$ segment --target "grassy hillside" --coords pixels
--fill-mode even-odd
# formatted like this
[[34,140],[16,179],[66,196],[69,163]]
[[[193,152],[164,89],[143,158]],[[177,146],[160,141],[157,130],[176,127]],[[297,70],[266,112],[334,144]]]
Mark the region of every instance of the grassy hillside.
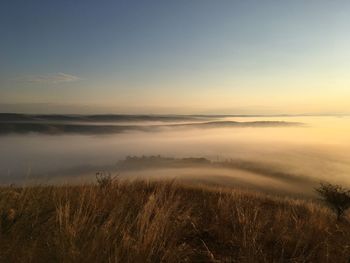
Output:
[[222,190],[218,188],[187,186],[169,182],[118,182],[104,188],[96,185],[74,186],[44,186],[20,188],[8,187],[0,188],[0,262],[340,262],[348,262],[350,258],[350,224],[345,220],[337,222],[334,215],[325,207],[315,202],[286,199],[237,190]]

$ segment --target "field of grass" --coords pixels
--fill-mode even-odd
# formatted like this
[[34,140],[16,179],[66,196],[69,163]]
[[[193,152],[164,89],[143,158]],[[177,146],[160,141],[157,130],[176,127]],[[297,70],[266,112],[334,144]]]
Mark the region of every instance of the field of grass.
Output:
[[125,182],[116,181],[113,185],[102,187],[97,185],[69,186],[0,187],[0,262],[236,262],[350,262],[350,225],[347,220],[337,221],[335,215],[326,207],[316,202],[275,197],[257,193],[203,186],[188,186],[173,182],[147,182],[143,181]]

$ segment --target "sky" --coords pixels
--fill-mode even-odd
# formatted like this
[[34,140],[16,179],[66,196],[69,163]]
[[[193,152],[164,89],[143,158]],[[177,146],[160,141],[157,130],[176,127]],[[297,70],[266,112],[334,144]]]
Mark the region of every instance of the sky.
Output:
[[35,0],[2,0],[0,6],[0,112],[47,113],[57,113],[202,114],[253,114],[350,113],[350,33],[350,1],[297,0],[289,1],[212,0],[143,1]]

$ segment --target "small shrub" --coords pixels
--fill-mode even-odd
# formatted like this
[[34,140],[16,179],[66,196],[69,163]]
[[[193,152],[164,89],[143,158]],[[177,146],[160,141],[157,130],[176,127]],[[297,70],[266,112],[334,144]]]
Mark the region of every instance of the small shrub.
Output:
[[321,183],[319,187],[315,189],[317,193],[321,196],[322,200],[326,202],[331,209],[334,210],[337,215],[337,219],[340,220],[340,219],[344,214],[347,209],[350,208],[350,190],[346,189],[341,186],[328,183]]
[[118,175],[113,176],[108,172],[97,172],[95,176],[96,176],[96,179],[97,183],[101,189],[105,189],[111,187],[116,180],[118,176]]

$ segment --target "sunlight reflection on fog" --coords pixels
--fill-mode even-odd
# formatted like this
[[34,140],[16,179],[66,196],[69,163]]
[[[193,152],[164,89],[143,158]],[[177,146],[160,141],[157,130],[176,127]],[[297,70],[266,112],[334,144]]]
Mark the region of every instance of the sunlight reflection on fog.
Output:
[[[26,176],[32,177],[43,176],[47,179],[54,176],[69,178],[73,174],[66,172],[75,167],[91,167],[91,169],[85,169],[83,175],[76,170],[79,177],[93,175],[97,168],[112,167],[118,161],[129,155],[158,155],[174,157],[204,157],[214,160],[240,159],[261,163],[289,173],[305,175],[320,180],[325,180],[350,185],[350,117],[265,117],[263,118],[228,118],[235,121],[282,121],[301,122],[307,125],[300,127],[226,128],[200,129],[196,128],[175,130],[168,128],[158,132],[128,132],[119,134],[90,136],[76,135],[60,135],[56,136],[35,134],[27,135],[9,135],[0,137],[0,165],[1,176],[0,181],[5,183],[21,180]],[[222,173],[226,176],[228,172],[211,171],[213,175]]]

